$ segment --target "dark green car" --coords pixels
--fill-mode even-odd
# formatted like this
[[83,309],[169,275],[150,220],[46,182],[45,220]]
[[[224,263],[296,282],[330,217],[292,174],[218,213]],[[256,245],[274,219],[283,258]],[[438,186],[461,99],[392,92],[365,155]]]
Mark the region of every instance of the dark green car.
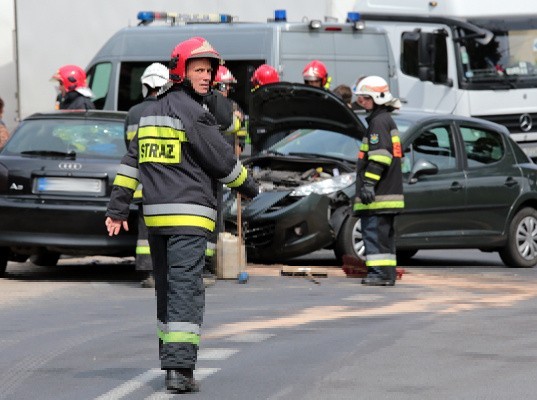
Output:
[[[512,267],[533,267],[537,262],[537,167],[511,138],[505,127],[483,120],[450,115],[403,111],[392,113],[400,131],[405,155],[403,165],[406,208],[396,219],[398,257],[410,258],[420,249],[444,249],[475,248],[484,251],[497,251],[506,265]],[[355,194],[355,161],[364,131],[365,116],[354,112],[329,92],[296,84],[281,83],[260,88],[254,93],[250,114],[250,133],[253,137],[285,134],[285,138],[266,150],[244,161],[265,191],[244,208],[243,214],[248,222],[245,236],[249,259],[266,262],[284,260],[325,248],[333,248],[338,259],[347,254],[363,255],[364,250],[359,221],[349,210]]]

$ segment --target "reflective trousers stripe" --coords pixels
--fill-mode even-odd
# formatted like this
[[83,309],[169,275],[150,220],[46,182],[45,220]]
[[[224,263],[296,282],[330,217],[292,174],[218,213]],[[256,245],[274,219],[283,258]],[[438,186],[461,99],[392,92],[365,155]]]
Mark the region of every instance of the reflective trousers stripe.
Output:
[[371,210],[378,210],[393,209],[395,210],[404,208],[404,201],[381,201],[377,202],[374,202],[366,205],[361,203],[355,203],[352,209],[356,211]]
[[148,246],[136,246],[136,254],[145,255],[149,255],[150,253],[150,247]]
[[154,216],[150,216],[144,215],[144,220],[147,227],[160,227],[181,226],[185,226],[198,227],[206,229],[212,232],[215,228],[215,221],[204,217],[196,216],[176,215]]
[[186,332],[172,332],[166,333],[159,329],[158,330],[158,336],[162,341],[164,343],[190,343],[195,345],[199,345],[200,341],[200,335],[192,333]]

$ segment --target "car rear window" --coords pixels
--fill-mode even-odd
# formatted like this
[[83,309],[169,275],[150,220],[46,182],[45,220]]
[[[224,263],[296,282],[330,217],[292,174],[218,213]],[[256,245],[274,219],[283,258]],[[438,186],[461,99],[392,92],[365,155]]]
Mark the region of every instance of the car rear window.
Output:
[[13,136],[1,153],[5,155],[18,155],[22,154],[39,156],[49,154],[50,152],[73,153],[78,157],[89,158],[108,158],[119,159],[126,153],[126,147],[124,139],[124,121],[64,119],[24,120],[14,132]]

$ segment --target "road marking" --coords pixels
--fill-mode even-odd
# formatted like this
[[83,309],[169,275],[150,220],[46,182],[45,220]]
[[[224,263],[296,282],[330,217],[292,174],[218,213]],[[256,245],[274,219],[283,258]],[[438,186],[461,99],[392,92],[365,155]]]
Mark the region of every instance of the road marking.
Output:
[[[177,394],[169,392],[163,387],[160,391],[156,392],[149,396],[144,399],[146,400],[166,400],[175,398]],[[202,380],[208,376],[213,374],[220,370],[220,368],[197,368],[194,372],[194,377],[198,382]]]
[[238,349],[220,348],[209,349],[200,349],[198,353],[198,360],[222,360],[227,358],[233,355],[239,351]]
[[164,371],[160,369],[151,369],[126,382],[119,386],[102,395],[94,400],[113,400],[120,399],[140,388],[150,381],[155,379],[160,376],[163,376]]
[[269,338],[275,335],[273,334],[251,333],[247,333],[243,334],[237,334],[225,339],[227,341],[245,343],[258,343],[268,339]]

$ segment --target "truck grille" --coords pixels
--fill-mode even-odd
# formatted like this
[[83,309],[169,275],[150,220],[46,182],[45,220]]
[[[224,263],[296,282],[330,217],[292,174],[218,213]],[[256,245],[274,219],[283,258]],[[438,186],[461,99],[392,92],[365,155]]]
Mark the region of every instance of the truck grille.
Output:
[[[535,131],[537,128],[537,113],[528,113],[524,114],[520,114],[498,115],[474,116],[477,118],[485,119],[486,120],[503,125],[512,133],[526,133],[530,131]],[[528,116],[531,118],[530,123],[531,129],[522,130],[521,126],[524,123],[528,124]],[[523,116],[525,116],[525,120],[523,122]]]

